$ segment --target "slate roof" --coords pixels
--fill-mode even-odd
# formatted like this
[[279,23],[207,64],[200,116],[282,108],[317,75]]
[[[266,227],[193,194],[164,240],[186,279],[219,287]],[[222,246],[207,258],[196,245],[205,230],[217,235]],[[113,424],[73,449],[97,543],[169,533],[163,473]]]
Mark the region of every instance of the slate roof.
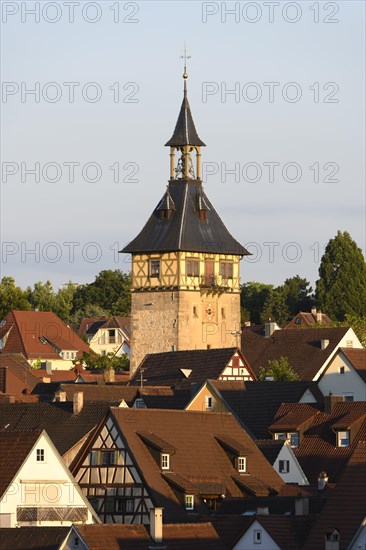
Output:
[[[227,499],[247,494],[232,478],[238,474],[231,458],[217,439],[215,435],[226,435],[249,450],[247,461],[247,473],[241,476],[243,483],[254,484],[261,479],[261,484],[278,491],[283,484],[282,480],[265,459],[249,436],[231,414],[207,413],[191,411],[181,411],[145,409],[129,409],[111,408],[112,413],[148,487],[155,506],[163,506],[165,521],[177,521],[186,515],[168,481],[162,474],[172,473],[196,486],[201,495],[209,485],[222,492],[224,486]],[[161,472],[160,467],[151,456],[149,446],[139,433],[154,435],[176,450],[170,459],[170,470]],[[202,501],[197,504],[197,513],[208,513]]]
[[14,395],[18,395],[24,393],[30,393],[38,382],[38,378],[34,374],[24,357],[20,354],[12,354],[0,353],[0,392]]
[[79,335],[87,334],[89,338],[90,337],[94,336],[100,328],[107,329],[113,329],[122,328],[128,338],[130,334],[130,328],[131,318],[127,316],[114,316],[112,317],[99,317],[83,318],[79,327],[78,332]]
[[[145,384],[149,386],[176,386],[182,388],[190,388],[192,383],[201,384],[208,378],[218,378],[238,348],[218,348],[220,349],[196,350],[166,352],[146,355],[139,367],[134,374],[130,382],[131,385],[138,385],[141,376],[140,369],[143,369],[143,377],[146,381]],[[185,369],[193,371],[187,378],[180,370]]]
[[102,420],[106,415],[109,410],[110,402],[100,402],[86,401],[80,413],[76,415],[73,414],[73,403],[49,403],[45,402],[33,403],[0,403],[0,425],[1,439],[4,433],[13,432],[22,432],[45,429],[56,447],[60,454],[63,455],[72,447],[91,432]]
[[[233,238],[206,195],[199,180],[182,180],[170,180],[167,190],[175,204],[175,209],[169,219],[161,219],[159,206],[165,196],[161,199],[143,228],[136,238],[131,241],[121,252],[134,254],[141,253],[181,251],[211,253],[232,254],[242,256],[250,254],[240,243]],[[206,219],[202,221],[199,215],[198,200],[206,204]]]
[[351,348],[340,348],[341,351],[350,362],[355,369],[364,381],[366,382],[366,348],[359,349]]
[[2,496],[9,486],[33,447],[39,438],[43,430],[39,430],[27,433],[1,432],[0,443],[1,468],[0,485],[0,496]]
[[[3,348],[3,353],[22,353],[26,359],[38,359],[49,360],[56,359],[61,360],[61,358],[51,343],[60,348],[69,350],[73,350],[77,352],[77,357],[81,356],[83,352],[91,352],[89,347],[74,331],[52,312],[26,311],[20,311],[12,310],[5,318],[6,322],[0,330],[0,339],[9,332],[7,339]],[[40,340],[41,336],[48,339],[44,343]]]
[[[242,350],[250,365],[254,372],[258,376],[260,367],[268,367],[268,360],[277,359],[281,356],[287,357],[289,364],[298,374],[301,380],[313,380],[319,370],[339,345],[339,343],[350,327],[293,329],[277,330],[268,338],[249,327],[244,327],[242,333],[242,338],[241,342]],[[321,340],[330,340],[328,345],[323,351],[321,348]]]
[[[339,402],[334,405],[331,415],[317,411],[301,437],[299,447],[292,449],[310,484],[316,484],[320,472],[325,471],[328,475],[330,483],[336,483],[344,469],[359,441],[364,440],[366,435],[366,402]],[[305,404],[283,404],[279,409],[275,419],[279,422],[291,413],[292,425],[299,424],[304,420]],[[350,417],[355,429],[351,433],[350,447],[337,447],[335,428],[338,424],[342,430],[345,417],[349,417],[345,425],[350,426]],[[285,419],[283,425],[287,424]],[[309,404],[306,408],[312,407]]]
[[173,134],[169,141],[164,145],[168,146],[179,147],[187,145],[198,146],[205,146],[205,144],[198,136],[193,119],[188,99],[186,85],[186,79],[184,82],[184,95],[181,107]]
[[210,380],[210,384],[217,390],[224,401],[238,418],[253,435],[256,439],[266,439],[271,437],[268,428],[272,421],[279,407],[283,403],[297,403],[308,389],[314,396],[321,404],[323,397],[315,382],[294,381],[290,382],[286,381],[281,382],[259,381],[248,381],[242,382],[236,381]]
[[322,550],[324,547],[324,534],[331,532],[335,529],[338,529],[340,533],[340,550],[346,550],[351,542],[353,537],[364,519],[366,507],[366,443],[364,439],[356,445],[332,496],[328,500],[304,547],[305,550]]
[[60,546],[66,538],[69,531],[70,531],[70,527],[46,527],[41,526],[37,527],[5,528],[0,528],[0,548],[10,550],[59,550]]

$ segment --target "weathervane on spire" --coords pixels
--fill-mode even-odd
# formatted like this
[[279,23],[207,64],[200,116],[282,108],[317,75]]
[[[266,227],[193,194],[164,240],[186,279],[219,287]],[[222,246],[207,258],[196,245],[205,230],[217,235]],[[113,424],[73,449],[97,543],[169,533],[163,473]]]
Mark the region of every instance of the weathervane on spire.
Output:
[[188,57],[187,53],[186,44],[185,42],[184,51],[184,55],[180,56],[181,59],[184,59],[184,71],[183,78],[186,80],[188,77],[186,65],[187,61],[187,59],[189,59],[191,58],[190,54]]

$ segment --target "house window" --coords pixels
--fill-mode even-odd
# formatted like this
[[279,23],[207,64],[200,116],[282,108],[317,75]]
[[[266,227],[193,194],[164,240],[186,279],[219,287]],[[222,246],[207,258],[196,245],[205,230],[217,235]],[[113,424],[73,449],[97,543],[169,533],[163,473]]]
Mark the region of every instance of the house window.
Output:
[[115,504],[115,512],[133,513],[134,511],[134,500],[132,499],[116,499]]
[[295,322],[295,324],[300,325],[301,323],[301,318],[297,318]]
[[116,339],[115,335],[116,331],[113,329],[108,331],[109,337],[109,343],[112,344],[116,342]]
[[198,317],[197,311],[197,307],[195,306],[193,306],[193,317],[196,318]]
[[221,315],[222,319],[225,319],[226,318],[225,309],[226,308],[221,308]]
[[193,510],[194,508],[194,496],[192,495],[185,495],[185,504],[186,510]]
[[288,438],[290,441],[290,443],[291,447],[296,448],[299,446],[299,434],[296,432],[292,432],[294,433],[288,433]]
[[76,536],[74,539],[74,547],[80,546],[79,545],[79,540]]
[[170,466],[170,458],[169,454],[162,453],[161,456],[161,469],[166,470],[168,470]]
[[344,375],[345,373],[345,366],[340,366],[339,369],[339,374]]
[[254,538],[254,543],[257,544],[261,544],[262,540],[262,534],[261,530],[254,530],[254,534],[253,532]]
[[213,403],[212,396],[207,396],[206,399],[206,409],[212,409]]
[[107,354],[106,350],[101,350],[101,355],[104,356]]
[[238,472],[242,473],[246,472],[246,457],[238,457],[237,460],[237,466]]
[[279,463],[279,473],[289,473],[290,469],[290,464],[289,460],[280,460]]
[[339,431],[337,434],[337,446],[340,447],[349,447],[349,442],[350,444],[349,437],[349,431]]
[[229,262],[221,262],[220,265],[220,274],[223,279],[232,279],[233,277],[233,263]]
[[160,275],[160,260],[150,260],[149,268],[149,272],[150,278],[158,278]]
[[275,440],[286,440],[287,438],[287,434],[285,433],[275,433]]
[[135,408],[145,408],[145,404],[142,398],[137,398],[135,401]]
[[343,393],[343,400],[349,402],[355,401],[354,400],[354,394],[350,392],[346,392],[348,393]]
[[239,357],[238,356],[234,356],[236,357],[233,357],[232,362],[232,366],[235,367],[239,367],[240,363]]
[[40,448],[36,450],[36,461],[39,462],[45,462],[45,450]]
[[189,276],[194,277],[198,277],[199,275],[199,260],[193,259],[187,259],[186,262],[186,275]]
[[66,359],[69,359],[69,352],[66,352]]
[[346,347],[348,348],[352,348],[353,346],[353,340],[347,340],[346,343]]

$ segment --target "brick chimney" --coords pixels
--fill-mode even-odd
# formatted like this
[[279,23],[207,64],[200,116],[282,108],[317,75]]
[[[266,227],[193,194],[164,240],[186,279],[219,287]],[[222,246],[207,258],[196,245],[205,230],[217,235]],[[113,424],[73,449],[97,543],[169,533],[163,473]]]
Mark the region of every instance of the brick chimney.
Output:
[[80,413],[83,407],[83,392],[79,391],[80,392],[75,392],[73,396],[73,414],[76,415]]
[[343,396],[335,395],[333,395],[330,391],[329,395],[325,396],[324,399],[324,412],[327,414],[331,415],[336,404],[336,403],[343,402]]
[[115,383],[115,371],[113,368],[109,368],[104,371],[104,382],[107,383]]
[[155,543],[162,543],[163,539],[163,518],[162,520],[163,512],[163,508],[152,508],[150,511],[150,534]]
[[317,310],[315,306],[314,305],[311,309],[311,314],[314,316],[318,315],[317,314]]
[[319,310],[320,311],[316,312],[316,321],[320,323],[322,322],[323,315],[321,311]]

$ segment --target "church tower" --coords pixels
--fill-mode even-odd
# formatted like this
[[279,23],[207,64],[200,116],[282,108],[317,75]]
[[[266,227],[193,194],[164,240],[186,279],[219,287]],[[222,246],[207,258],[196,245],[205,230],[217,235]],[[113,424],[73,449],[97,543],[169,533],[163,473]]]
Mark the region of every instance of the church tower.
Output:
[[185,66],[183,77],[184,81],[184,96],[173,136],[166,144],[170,149],[170,177],[166,191],[138,236],[121,251],[132,255],[131,355],[131,375],[148,353],[229,347],[238,347],[240,343],[240,287],[239,260],[249,252],[232,237],[204,192],[201,177],[201,149],[206,144],[198,137],[187,96],[187,74]]

